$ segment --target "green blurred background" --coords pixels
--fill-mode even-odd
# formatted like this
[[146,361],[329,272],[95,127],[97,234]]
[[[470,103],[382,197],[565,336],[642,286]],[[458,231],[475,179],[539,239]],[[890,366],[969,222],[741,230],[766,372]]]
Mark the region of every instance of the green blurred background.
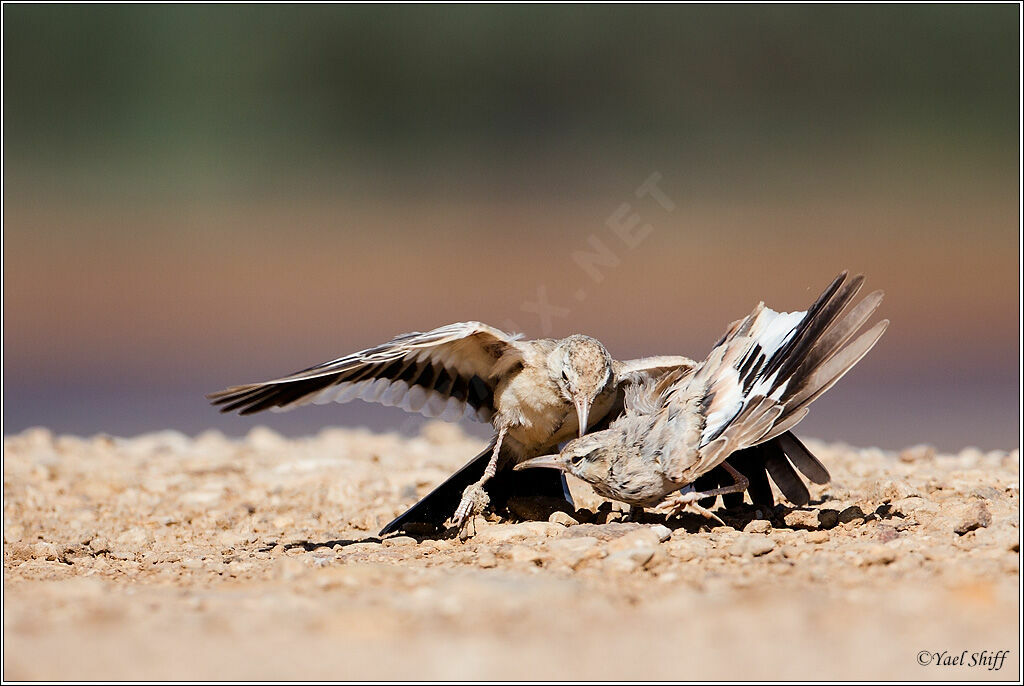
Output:
[[[194,433],[212,426],[239,435],[260,422],[292,435],[335,424],[414,430],[402,411],[357,403],[249,418],[220,416],[202,396],[226,385],[272,377],[382,341],[399,332],[473,318],[538,336],[585,332],[604,340],[616,357],[672,352],[703,356],[725,327],[762,299],[777,309],[801,309],[843,268],[867,273],[869,288],[884,288],[891,328],[875,351],[820,402],[802,426],[803,435],[892,448],[923,442],[947,447],[1017,448],[1019,411],[1018,6],[981,6],[191,6],[3,5],[4,143],[4,433],[40,424],[61,432],[130,434],[167,427]],[[623,203],[653,228],[639,244],[629,248],[605,224]],[[597,245],[608,251],[599,282],[572,257]],[[654,172],[674,210],[634,192]],[[540,288],[559,310],[547,323],[534,312]]]

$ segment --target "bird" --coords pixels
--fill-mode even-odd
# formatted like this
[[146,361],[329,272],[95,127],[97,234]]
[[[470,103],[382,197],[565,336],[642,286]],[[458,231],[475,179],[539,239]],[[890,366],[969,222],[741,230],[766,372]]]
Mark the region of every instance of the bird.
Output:
[[[827,478],[827,470],[808,451],[795,444],[790,430],[806,416],[811,402],[829,389],[872,349],[886,329],[889,320],[882,320],[850,342],[880,305],[883,291],[875,291],[851,306],[864,281],[862,274],[851,278],[842,271],[806,311],[776,312],[760,302],[750,315],[733,323],[702,363],[638,383],[626,391],[623,414],[604,429],[569,441],[559,453],[536,457],[516,464],[516,471],[542,467],[561,469],[589,483],[598,494],[637,507],[660,507],[675,515],[692,506],[702,511],[701,500],[744,493],[753,482],[728,460],[751,449],[764,462],[777,460],[780,448],[812,479]],[[699,480],[721,468],[732,482],[696,488]]]
[[[286,410],[312,403],[347,402],[356,398],[446,420],[468,417],[491,423],[496,433],[487,448],[426,498],[382,530],[382,536],[412,521],[438,520],[440,505],[448,506],[456,487],[462,488],[455,511],[446,513],[460,529],[492,499],[484,486],[500,472],[510,472],[516,463],[555,450],[559,444],[584,433],[623,405],[625,388],[674,370],[690,368],[695,362],[683,356],[657,356],[625,361],[615,361],[601,342],[586,335],[528,340],[477,321],[452,323],[429,331],[402,334],[385,343],[269,381],[230,387],[206,397],[223,411],[247,415],[266,410]],[[562,475],[554,471],[542,479],[524,480],[521,475],[503,474],[496,491],[520,490],[535,494],[562,495],[567,492]]]

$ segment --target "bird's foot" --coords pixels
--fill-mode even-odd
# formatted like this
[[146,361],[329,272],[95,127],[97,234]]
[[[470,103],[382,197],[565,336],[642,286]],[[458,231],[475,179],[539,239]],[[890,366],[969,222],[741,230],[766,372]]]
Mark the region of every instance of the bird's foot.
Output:
[[667,511],[669,515],[677,515],[690,508],[717,522],[725,527],[725,522],[712,512],[698,504],[698,501],[704,498],[707,494],[701,492],[691,491],[686,493],[677,493],[668,498],[659,505],[657,509],[663,509]]
[[476,515],[483,513],[490,503],[489,496],[481,483],[473,483],[464,490],[461,501],[452,518],[453,524],[457,528],[460,539],[468,538],[469,534],[468,529],[469,522],[473,521]]

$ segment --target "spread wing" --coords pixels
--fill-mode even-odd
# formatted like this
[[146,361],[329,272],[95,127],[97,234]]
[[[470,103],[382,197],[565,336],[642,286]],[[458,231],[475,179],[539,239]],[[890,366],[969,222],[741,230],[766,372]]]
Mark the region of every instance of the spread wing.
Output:
[[236,411],[244,415],[267,410],[286,410],[311,403],[347,402],[355,399],[395,406],[430,417],[452,420],[465,416],[489,422],[494,413],[493,396],[498,374],[522,361],[522,350],[515,336],[478,322],[462,322],[444,326],[425,333],[415,332],[400,335],[388,342],[271,381],[235,386],[206,396],[224,412]]
[[[696,371],[668,389],[661,399],[663,406],[654,425],[665,432],[662,439],[678,449],[663,453],[664,470],[669,478],[685,485],[721,464],[731,453],[783,436],[805,416],[812,401],[829,389],[872,348],[889,323],[884,319],[851,341],[881,302],[881,291],[866,296],[857,305],[848,307],[862,285],[862,276],[848,280],[844,271],[806,312],[779,313],[759,305],[748,317],[734,324],[722,341]],[[801,452],[786,437],[783,442],[794,454]],[[803,459],[812,472],[818,472],[815,464]]]

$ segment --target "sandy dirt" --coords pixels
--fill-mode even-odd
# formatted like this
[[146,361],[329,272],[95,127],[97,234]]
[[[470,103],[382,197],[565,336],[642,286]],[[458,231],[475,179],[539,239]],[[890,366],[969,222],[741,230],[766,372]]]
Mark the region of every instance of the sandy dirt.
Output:
[[[170,431],[131,438],[53,436],[47,430],[33,429],[4,439],[4,679],[751,679],[1019,679],[1019,453],[967,451],[939,456],[925,446],[894,453],[807,442],[834,474],[832,484],[812,487],[812,504],[804,509],[718,511],[729,527],[694,516],[626,522],[579,483],[571,484],[579,511],[551,515],[529,502],[519,504],[520,517],[476,521],[477,535],[465,542],[439,537],[376,539],[375,532],[483,446],[453,425],[428,424],[416,438],[332,429],[306,439],[288,440],[262,428],[237,441],[212,432],[191,438]],[[1010,656],[996,669],[984,660],[1006,649]],[[939,663],[964,657],[964,666]]]

